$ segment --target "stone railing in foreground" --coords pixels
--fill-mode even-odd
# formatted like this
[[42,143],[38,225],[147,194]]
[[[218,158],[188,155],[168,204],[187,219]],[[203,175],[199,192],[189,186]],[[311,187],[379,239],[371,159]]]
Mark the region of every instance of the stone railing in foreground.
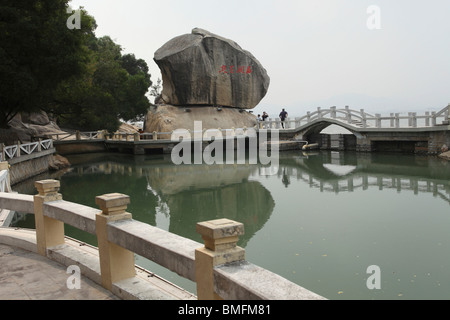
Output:
[[269,271],[245,261],[245,250],[237,246],[238,237],[243,233],[243,224],[226,219],[222,219],[198,223],[197,230],[205,241],[204,245],[197,242],[132,219],[131,215],[126,209],[130,201],[128,196],[114,193],[96,197],[96,202],[101,210],[70,202],[64,201],[59,193],[59,180],[43,180],[34,183],[39,193],[34,196],[6,193],[0,193],[0,207],[20,212],[34,213],[35,217],[37,252],[44,256],[49,256],[65,243],[64,223],[97,236],[101,279],[97,281],[117,295],[126,290],[126,286],[132,286],[136,279],[135,274],[134,254],[147,258],[187,279],[197,283],[197,296],[199,300],[222,299],[268,299],[272,300],[315,299],[320,300],[324,298]]
[[0,192],[10,192],[11,190],[9,172],[9,166],[8,162],[1,162],[0,160]]

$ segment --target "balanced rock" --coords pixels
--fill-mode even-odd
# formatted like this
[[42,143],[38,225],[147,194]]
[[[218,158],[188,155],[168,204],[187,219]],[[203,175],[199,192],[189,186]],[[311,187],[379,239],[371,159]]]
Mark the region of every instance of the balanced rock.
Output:
[[187,34],[176,37],[169,41],[154,53],[154,60],[160,69],[163,80],[163,88],[161,94],[161,102],[171,105],[180,106],[198,105],[209,106],[224,106],[245,109],[252,109],[263,99],[268,90],[270,79],[266,71],[255,57],[249,52],[241,48],[236,42],[219,36],[202,29],[194,28],[191,34]]

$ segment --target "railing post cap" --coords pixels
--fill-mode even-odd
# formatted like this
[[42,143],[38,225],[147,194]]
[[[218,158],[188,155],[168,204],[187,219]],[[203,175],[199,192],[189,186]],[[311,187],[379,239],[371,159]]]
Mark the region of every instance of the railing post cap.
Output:
[[225,218],[223,219],[219,219],[213,220],[197,223],[196,227],[196,231],[204,237],[215,240],[220,239],[239,236],[244,234],[244,226],[242,223],[231,220]]
[[105,215],[112,215],[122,213],[127,209],[127,206],[130,202],[130,196],[118,193],[109,193],[111,194],[106,194],[96,197],[95,201]]
[[34,185],[40,195],[46,195],[46,194],[58,192],[60,187],[60,181],[58,180],[49,179],[45,180],[35,181]]
[[0,170],[8,170],[9,168],[10,167],[8,162],[6,161],[0,161]]

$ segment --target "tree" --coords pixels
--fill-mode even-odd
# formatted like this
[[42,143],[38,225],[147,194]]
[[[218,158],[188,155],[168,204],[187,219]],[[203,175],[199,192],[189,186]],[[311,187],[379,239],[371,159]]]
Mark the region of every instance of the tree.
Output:
[[91,37],[96,26],[93,18],[84,13],[82,16],[81,29],[70,30],[67,26],[67,19],[71,15],[67,13],[68,0],[37,0],[33,1],[21,0],[3,0],[0,4],[0,127],[7,128],[10,120],[19,112],[32,112],[44,108],[53,98],[54,89],[62,82],[70,78],[83,74],[89,53],[85,44],[87,38]]
[[162,79],[158,78],[157,83],[151,86],[151,88],[150,95],[155,97],[155,99],[160,95],[161,91],[161,80]]
[[73,78],[61,84],[56,92],[54,102],[49,111],[59,116],[59,124],[64,127],[85,130],[94,130],[105,129],[109,131],[116,131],[120,124],[119,118],[126,121],[140,119],[148,110],[150,103],[146,95],[148,89],[152,84],[147,63],[141,59],[136,59],[133,54],[121,55],[122,48],[109,37],[90,39],[87,44],[90,50],[89,62],[83,77]]

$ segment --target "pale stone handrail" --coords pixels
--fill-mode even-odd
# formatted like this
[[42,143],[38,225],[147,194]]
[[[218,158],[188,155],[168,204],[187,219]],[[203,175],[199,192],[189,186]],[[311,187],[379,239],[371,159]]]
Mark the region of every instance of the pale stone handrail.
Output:
[[48,134],[56,141],[60,141],[79,140],[88,140],[99,139],[103,139],[103,131],[93,131],[81,132],[77,130],[78,131],[72,132],[59,133],[53,134]]
[[64,244],[64,223],[97,236],[102,285],[109,290],[117,283],[123,280],[133,278],[135,274],[134,253],[143,256],[180,275],[197,283],[197,299],[323,299],[324,298],[273,273],[245,261],[245,250],[237,246],[238,236],[243,233],[243,224],[226,219],[197,223],[197,230],[205,241],[205,245],[132,219],[131,214],[125,211],[130,200],[128,196],[120,194],[109,194],[95,197],[100,210],[62,200],[59,190],[59,180],[43,180],[34,183],[39,193],[34,196],[0,192],[0,208],[21,212],[34,213],[35,217],[37,252],[44,256],[48,256],[50,250]]
[[11,190],[10,181],[9,170],[9,166],[8,162],[0,162],[0,192],[10,192]]
[[[437,122],[442,120],[442,124],[449,125],[450,113],[450,104],[437,112],[431,112],[427,111],[424,115],[419,115],[415,112],[408,112],[408,115],[400,115],[400,113],[390,113],[387,117],[380,114],[370,114],[364,111],[364,109],[356,110],[352,109],[347,106],[343,109],[339,109],[334,106],[328,109],[323,109],[318,107],[316,111],[310,112],[301,117],[291,118],[287,118],[284,122],[285,129],[294,129],[311,122],[323,119],[331,119],[340,121],[356,128],[405,128],[434,127],[441,124]],[[259,123],[260,128],[265,129],[282,129],[282,123],[280,119],[274,119],[270,118]]]
[[[133,132],[135,133],[117,131],[113,133],[109,133],[105,131],[82,132],[78,131],[74,134],[69,133],[61,134],[53,134],[52,137],[57,141],[103,140],[112,141],[141,141],[143,140],[147,141],[170,140],[174,133],[174,131],[168,132]],[[224,129],[220,128],[212,129],[204,129],[201,131],[194,131],[186,130],[195,137],[198,133],[203,139],[208,139],[208,134],[214,131],[219,131],[225,137],[232,137],[240,135],[246,135],[248,130],[256,128],[248,128],[245,127],[241,128],[234,128]]]
[[14,158],[17,158],[23,155],[28,155],[46,150],[53,148],[53,140],[49,139],[43,140],[39,139],[39,141],[24,144],[18,143],[17,145],[5,146],[2,142],[1,145],[0,161],[5,161],[10,160]]
[[0,192],[9,192],[11,189],[9,179],[9,174],[8,170],[0,170]]
[[19,212],[29,213],[34,214],[34,205],[33,196],[16,193],[8,193],[2,192],[0,195],[0,208],[14,211]]

